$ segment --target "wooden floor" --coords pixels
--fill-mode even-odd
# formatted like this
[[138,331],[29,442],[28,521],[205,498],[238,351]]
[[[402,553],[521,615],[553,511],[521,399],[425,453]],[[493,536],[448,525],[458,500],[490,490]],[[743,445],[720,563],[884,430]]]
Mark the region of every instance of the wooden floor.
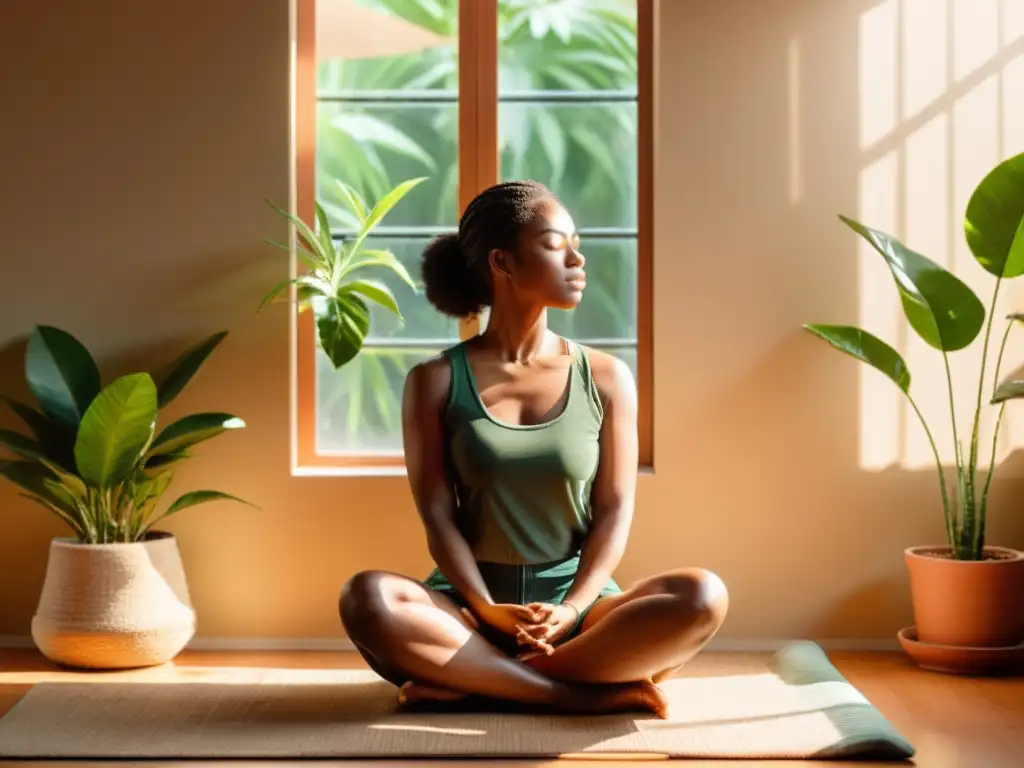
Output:
[[[961,678],[920,671],[899,653],[830,653],[830,657],[847,679],[858,688],[919,751],[912,761],[893,764],[933,768],[1019,768],[1024,765],[1024,678]],[[185,652],[172,664],[148,670],[95,674],[67,671],[52,665],[32,650],[0,650],[0,716],[7,712],[34,683],[49,680],[95,680],[98,684],[127,676],[167,681],[188,679],[189,667],[224,668],[225,677],[240,667],[311,668],[362,668],[361,659],[351,652]],[[570,768],[572,764],[606,765],[609,760],[505,761],[352,761],[342,761],[347,766],[382,765],[394,768],[410,765],[478,764],[549,765]],[[730,768],[769,768],[773,766],[867,766],[873,763],[790,761],[725,761]],[[698,768],[721,768],[723,761],[684,761]],[[613,760],[616,766],[636,766],[640,761]],[[253,766],[280,765],[277,761],[254,761]],[[75,764],[68,761],[60,761],[61,767]],[[196,761],[181,762],[187,767]]]

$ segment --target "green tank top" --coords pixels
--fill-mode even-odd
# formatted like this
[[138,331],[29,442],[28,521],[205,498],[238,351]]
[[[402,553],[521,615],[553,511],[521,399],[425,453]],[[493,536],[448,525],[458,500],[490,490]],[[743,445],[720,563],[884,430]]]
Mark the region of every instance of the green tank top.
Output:
[[569,345],[574,361],[569,373],[568,396],[563,411],[552,419],[537,425],[517,426],[495,419],[484,406],[466,354],[466,341],[445,351],[451,370],[451,384],[444,412],[446,457],[455,480],[458,503],[457,522],[477,561],[510,564],[532,564],[556,561],[578,552],[590,523],[590,493],[599,462],[599,439],[603,410],[585,349],[570,340]]

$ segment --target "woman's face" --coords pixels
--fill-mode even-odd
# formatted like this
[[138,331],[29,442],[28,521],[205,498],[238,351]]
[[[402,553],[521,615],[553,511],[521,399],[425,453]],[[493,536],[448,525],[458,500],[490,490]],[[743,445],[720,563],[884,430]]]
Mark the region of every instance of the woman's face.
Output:
[[580,305],[585,287],[584,257],[579,251],[580,240],[571,216],[556,200],[548,200],[538,205],[533,221],[520,232],[515,253],[511,259],[505,259],[498,267],[509,275],[495,275],[496,280],[504,279],[510,282],[518,299],[551,308],[572,309]]

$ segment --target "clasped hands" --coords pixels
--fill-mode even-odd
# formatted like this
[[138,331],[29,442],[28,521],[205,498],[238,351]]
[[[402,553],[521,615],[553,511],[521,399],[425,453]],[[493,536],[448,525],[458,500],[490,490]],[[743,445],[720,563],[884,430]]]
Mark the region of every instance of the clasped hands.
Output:
[[475,628],[480,620],[498,630],[515,638],[523,651],[518,658],[525,659],[539,654],[550,655],[554,650],[554,644],[572,630],[580,616],[572,604],[556,604],[535,602],[524,605],[499,603],[482,605],[475,613],[467,609],[463,609],[464,614]]

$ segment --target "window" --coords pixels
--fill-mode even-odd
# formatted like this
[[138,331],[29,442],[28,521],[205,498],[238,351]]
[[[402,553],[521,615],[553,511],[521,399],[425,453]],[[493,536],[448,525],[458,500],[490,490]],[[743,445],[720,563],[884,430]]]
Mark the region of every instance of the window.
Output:
[[[504,178],[534,178],[553,188],[579,225],[588,272],[588,289],[581,306],[572,312],[552,311],[548,322],[554,331],[622,358],[633,369],[640,393],[640,465],[652,466],[652,103],[654,0],[303,0],[296,0],[295,197],[298,215],[311,222],[314,198],[326,208],[335,236],[346,237],[349,220],[336,191],[335,178],[344,180],[370,202],[404,179],[427,176],[375,230],[374,246],[392,251],[418,280],[422,248],[437,233],[455,230],[462,209],[478,191]],[[402,325],[386,312],[372,313],[371,332],[359,357],[336,372],[316,344],[314,319],[307,312],[294,317],[295,399],[294,463],[298,472],[318,473],[327,468],[388,472],[402,469],[400,406],[405,375],[414,364],[479,331],[484,318],[449,319],[435,312],[425,299],[389,274],[378,275],[393,289],[406,320]]]

